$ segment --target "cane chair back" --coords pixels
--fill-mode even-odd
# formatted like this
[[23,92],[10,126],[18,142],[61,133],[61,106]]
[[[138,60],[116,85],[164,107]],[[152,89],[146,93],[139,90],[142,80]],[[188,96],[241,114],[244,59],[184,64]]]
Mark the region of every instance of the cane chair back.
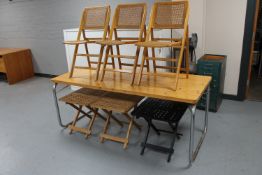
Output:
[[[73,74],[75,68],[82,69],[96,69],[98,62],[99,58],[102,57],[101,48],[99,54],[90,54],[89,51],[88,47],[90,44],[94,44],[99,40],[106,40],[107,36],[109,33],[110,28],[109,27],[110,15],[111,13],[110,6],[104,6],[102,7],[97,7],[85,8],[83,11],[79,28],[76,41],[68,41],[64,42],[65,44],[74,45],[75,45],[74,56],[73,54],[73,59],[69,76],[70,78],[74,75]],[[86,57],[88,66],[86,67],[75,66],[77,57]],[[102,31],[102,35],[103,36],[94,38],[95,37],[89,37],[90,33],[90,31],[94,31],[92,30]],[[78,53],[79,51],[79,45],[84,45],[85,51],[87,53]]]
[[[144,50],[141,69],[140,70],[138,83],[140,85],[143,74],[145,74],[143,71],[145,61],[151,60],[153,63],[154,75],[165,76],[175,76],[176,80],[174,90],[176,90],[178,82],[180,72],[182,71],[186,72],[186,77],[188,77],[189,71],[189,47],[188,30],[189,8],[189,4],[188,0],[178,0],[170,2],[156,2],[153,6],[151,12],[150,21],[147,33],[146,41],[144,42],[137,43],[137,45],[145,48]],[[157,57],[153,53],[151,58],[148,53],[149,48],[151,48],[153,52],[155,48],[164,48],[179,49],[179,55],[177,59],[172,56],[171,58],[165,58]],[[158,38],[154,37],[154,31],[160,29],[172,29],[172,32],[177,29],[177,33],[182,33],[182,38]],[[162,69],[169,70],[169,72],[161,72],[157,69]],[[185,67],[182,67],[182,62],[185,57]],[[157,65],[161,62],[167,63],[164,65]],[[174,73],[170,72],[176,72]]]
[[[133,4],[121,4],[117,6],[114,15],[108,40],[99,42],[98,43],[104,46],[107,46],[104,64],[103,63],[102,79],[101,77],[102,82],[106,71],[121,72],[127,73],[131,73],[133,78],[131,84],[133,84],[137,65],[139,55],[140,51],[140,47],[137,47],[135,55],[122,55],[120,52],[120,46],[127,45],[133,45],[137,42],[145,41],[146,33],[146,29],[145,25],[147,8],[145,3],[137,3]],[[128,36],[120,37],[121,30],[138,30],[138,34],[136,37],[132,36]],[[111,69],[107,68],[108,60],[109,57],[118,60],[118,68]],[[114,45],[116,48],[117,54],[113,55],[109,55],[109,50],[113,48]],[[97,75],[98,80],[99,69]],[[134,63],[130,63],[130,61],[133,62]],[[131,68],[131,69],[126,68],[128,67]]]

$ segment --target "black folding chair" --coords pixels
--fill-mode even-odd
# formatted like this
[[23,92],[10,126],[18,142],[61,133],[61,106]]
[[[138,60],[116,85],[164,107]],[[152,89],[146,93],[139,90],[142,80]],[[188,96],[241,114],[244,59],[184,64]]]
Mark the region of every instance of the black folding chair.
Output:
[[[145,148],[149,148],[159,152],[168,153],[168,157],[167,161],[170,162],[172,154],[174,153],[174,146],[176,138],[178,138],[179,139],[182,134],[179,134],[177,131],[178,125],[180,120],[184,114],[187,109],[187,104],[170,101],[149,98],[144,101],[136,108],[133,110],[132,115],[136,116],[138,118],[142,117],[143,118],[147,121],[148,125],[148,126],[146,134],[144,141],[142,144],[141,156],[142,154],[143,156]],[[173,137],[169,147],[165,147],[147,143],[150,130],[151,126],[155,132],[160,136],[160,132],[168,133],[173,134]],[[168,123],[168,124],[172,130],[167,130],[159,129],[153,124],[153,120],[158,121],[160,121]]]

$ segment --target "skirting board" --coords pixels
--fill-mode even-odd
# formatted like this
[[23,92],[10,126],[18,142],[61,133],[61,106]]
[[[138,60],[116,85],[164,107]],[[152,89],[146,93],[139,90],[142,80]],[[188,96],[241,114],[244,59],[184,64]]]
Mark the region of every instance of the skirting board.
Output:
[[57,76],[58,75],[47,74],[39,73],[35,73],[35,76],[47,78],[53,78]]
[[224,94],[222,95],[223,99],[225,99],[237,101],[241,101],[243,100],[236,95]]

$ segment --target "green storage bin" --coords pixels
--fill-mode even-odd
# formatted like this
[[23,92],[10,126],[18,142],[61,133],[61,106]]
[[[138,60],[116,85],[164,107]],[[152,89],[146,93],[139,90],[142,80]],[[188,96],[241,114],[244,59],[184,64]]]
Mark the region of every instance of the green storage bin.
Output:
[[[217,112],[222,102],[222,96],[224,89],[225,72],[226,68],[226,56],[222,55],[217,55],[205,54],[205,55],[201,57],[198,61],[197,66],[197,74],[200,75],[207,75],[212,76],[212,81],[210,85],[210,103],[209,110],[215,112]],[[200,109],[205,109],[206,101],[206,95],[203,95],[203,96],[200,100],[197,106]]]

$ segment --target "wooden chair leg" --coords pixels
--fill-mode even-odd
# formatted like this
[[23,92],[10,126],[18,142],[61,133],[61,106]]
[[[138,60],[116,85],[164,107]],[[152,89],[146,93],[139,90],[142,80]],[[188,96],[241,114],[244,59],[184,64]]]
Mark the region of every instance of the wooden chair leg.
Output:
[[[98,112],[97,111],[97,115],[102,119],[105,121],[106,121],[106,118],[103,116]],[[87,108],[94,113],[96,113],[96,109],[94,109],[89,106]]]
[[188,32],[188,28],[187,26],[187,30],[186,43],[186,52],[185,56],[186,68],[186,78],[190,77],[189,76],[190,65],[188,64],[190,64],[189,61],[189,43]]
[[75,47],[73,58],[71,67],[70,71],[69,78],[72,78],[75,66],[76,59],[78,51],[79,45],[80,44],[76,44]]
[[[120,55],[120,46],[118,45],[116,45],[117,55]],[[122,69],[122,65],[121,58],[118,58],[119,68],[120,69]]]
[[98,81],[100,72],[101,65],[103,56],[104,48],[106,46],[102,45],[101,46],[98,60],[97,68],[96,77],[96,81]]
[[[115,61],[114,57],[111,57],[112,65],[112,66],[115,70]],[[113,54],[113,47],[114,46],[110,47],[110,52],[112,56]]]
[[113,120],[119,125],[122,127],[124,126],[122,122],[115,117],[112,113],[113,112],[106,111],[108,110],[103,110],[106,114],[110,115]]
[[133,85],[135,80],[136,73],[137,67],[139,56],[140,51],[140,47],[138,47],[136,51],[136,56],[134,62],[133,70],[132,74],[132,78],[131,85]]
[[130,135],[133,124],[133,119],[131,118],[128,128],[126,138],[126,142],[124,144],[123,148],[126,149],[127,147]]
[[[153,60],[153,65],[154,73],[156,73],[156,60]],[[155,58],[156,57],[155,54],[155,50],[156,49],[152,48],[152,57]]]
[[129,114],[125,113],[127,114],[124,114],[127,118],[129,121],[133,120],[133,123],[136,128],[140,131],[141,131],[141,127],[138,123],[134,121],[133,117],[129,116]]
[[[107,133],[110,122],[111,115],[109,114],[113,112],[109,112],[107,115],[107,119],[105,125],[104,124],[103,134],[106,134]],[[100,142],[103,143],[104,141],[104,137],[100,136]]]
[[142,84],[141,83],[141,81],[143,74],[143,70],[145,62],[145,57],[146,57],[145,53],[147,52],[147,48],[144,48],[143,56],[141,64],[139,76],[138,81],[138,85]]
[[94,111],[94,115],[91,119],[88,124],[88,128],[87,129],[90,134],[86,134],[86,136],[84,137],[89,138],[87,137],[91,135],[93,125],[98,113],[98,109],[95,109]]
[[[90,56],[88,55],[86,56],[87,60],[89,69],[90,67],[91,69],[91,65]],[[86,53],[86,54],[89,54],[88,47],[87,43],[84,44],[84,45]],[[85,30],[82,31],[83,37],[85,39],[86,39],[86,35]]]
[[108,57],[110,49],[111,46],[107,46],[105,59],[104,62],[102,72],[101,81],[103,81],[106,69],[106,68],[108,61]]
[[80,111],[82,108],[82,106],[79,106],[79,108],[80,110],[78,110],[73,120],[73,123],[70,125],[69,126],[70,130],[69,134],[72,134],[73,130],[74,129],[70,128],[70,126],[75,126],[80,114]]
[[[90,56],[86,56],[87,58],[88,67],[91,68],[91,65]],[[87,44],[84,44],[85,48],[86,54],[90,54],[89,53]]]

